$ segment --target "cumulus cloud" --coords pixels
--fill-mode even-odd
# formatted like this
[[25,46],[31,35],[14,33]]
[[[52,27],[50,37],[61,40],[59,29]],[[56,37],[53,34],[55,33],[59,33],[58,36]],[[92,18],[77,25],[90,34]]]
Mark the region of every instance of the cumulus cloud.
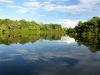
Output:
[[26,2],[25,1],[24,6],[33,7],[40,7],[41,6],[40,2],[34,1],[29,1],[31,2]]
[[[71,6],[65,5],[60,5],[59,3],[59,5],[51,3],[52,2],[46,2],[44,6],[44,9],[48,11],[55,11],[64,12],[68,12],[73,14],[85,12],[89,12],[96,8],[98,8],[98,6],[100,6],[100,0],[79,0],[80,3],[76,5],[69,5]],[[97,5],[98,3],[99,5]],[[48,10],[48,8],[49,8],[49,9]]]
[[12,5],[9,5],[5,7],[11,8],[15,8],[16,9],[16,13],[20,13],[21,14],[26,13],[30,11],[33,13],[33,10],[34,12],[35,8],[29,8],[21,6]]
[[12,0],[0,0],[0,2],[10,3],[14,3],[13,2]]
[[19,9],[15,12],[18,13],[27,13],[29,10],[26,8],[22,8],[20,9]]
[[63,26],[61,27],[73,28],[76,26],[79,21],[80,20],[74,20],[66,19],[62,19],[57,22]]
[[[94,9],[100,9],[98,8],[100,5],[100,0],[78,0],[79,2],[79,4],[74,5],[76,4],[70,5],[65,5],[64,3],[69,1],[71,0],[45,0],[44,2],[40,2],[36,0],[30,0],[28,1],[23,3],[22,6],[22,7],[26,7],[28,9],[32,8],[39,9],[47,11],[54,11],[61,12],[65,12],[73,14],[79,14],[85,12],[90,12]],[[2,2],[12,2],[12,0],[0,0]],[[27,11],[25,9],[24,8],[23,12]],[[30,11],[32,11],[31,9]]]
[[5,7],[14,8],[22,8],[24,7],[13,5],[9,5]]

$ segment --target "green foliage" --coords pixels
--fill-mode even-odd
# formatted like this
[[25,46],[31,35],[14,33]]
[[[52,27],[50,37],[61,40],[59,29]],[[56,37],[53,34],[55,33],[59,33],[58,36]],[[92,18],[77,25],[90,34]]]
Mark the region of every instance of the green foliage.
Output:
[[23,19],[18,21],[16,20],[4,19],[0,19],[0,33],[8,34],[19,33],[41,33],[39,34],[43,33],[41,34],[48,33],[65,33],[64,29],[60,26],[62,25],[56,24],[42,24],[44,23],[40,24],[39,24],[34,21],[27,21]]
[[73,37],[74,36],[76,35],[76,32],[74,28],[68,28],[66,31],[68,35]]
[[80,21],[79,22],[77,26],[74,27],[76,28],[69,28],[67,31],[68,34],[70,35],[74,33],[76,35],[77,34],[78,35],[85,36],[89,35],[90,36],[96,36],[100,34],[99,31],[100,33],[100,18],[98,17],[93,17],[93,18],[89,20],[84,22]]
[[0,43],[3,44],[9,45],[10,44],[15,43],[19,43],[24,44],[28,42],[32,42],[32,43],[40,39],[40,38],[52,40],[53,39],[58,40],[56,39],[60,39],[60,37],[66,33],[65,29],[62,28],[61,25],[57,24],[39,24],[34,21],[27,21],[23,19],[18,21],[16,20],[4,19],[0,19]]
[[[70,36],[74,38],[75,38],[75,39],[78,43],[79,47],[81,44],[88,46],[86,47],[89,47],[92,52],[96,52],[96,51],[100,50],[100,18],[98,17],[93,17],[93,18],[89,20],[82,23],[83,22],[79,21],[78,25],[74,28],[67,29],[70,31],[67,31],[69,35]],[[74,32],[74,36],[73,34]]]
[[98,17],[93,17],[92,19],[87,21],[83,23],[80,21],[79,22],[77,26],[75,28],[76,33],[79,35],[84,35],[85,34],[90,35],[94,36],[92,35],[97,36],[99,34],[100,28],[100,18]]

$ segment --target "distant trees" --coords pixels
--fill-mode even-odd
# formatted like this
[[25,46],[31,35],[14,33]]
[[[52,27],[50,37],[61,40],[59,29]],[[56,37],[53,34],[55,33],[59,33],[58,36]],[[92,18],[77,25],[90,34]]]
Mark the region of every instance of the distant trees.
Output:
[[79,22],[76,27],[75,25],[75,28],[70,28],[67,30],[68,34],[73,34],[74,32],[76,36],[77,33],[77,35],[86,36],[90,36],[88,35],[92,36],[96,36],[100,34],[99,31],[100,33],[100,18],[98,17],[93,17],[93,18],[89,20],[84,22],[80,21]]
[[68,35],[74,38],[75,38],[75,39],[80,47],[81,44],[85,44],[84,45],[89,47],[89,48],[92,52],[96,52],[96,51],[100,50],[100,18],[98,17],[93,17],[93,18],[89,20],[84,22],[80,21],[79,22],[77,26],[74,27],[76,28],[71,28],[67,29],[67,31]]
[[[85,35],[92,35],[97,36],[97,35],[100,30],[100,18],[98,17],[93,17],[93,18],[83,23],[81,22],[78,23],[78,26],[75,27],[75,29],[78,34]],[[80,30],[80,31],[79,32],[79,30]]]
[[32,43],[41,38],[46,39],[52,40],[53,39],[57,40],[61,38],[61,36],[65,34],[66,33],[65,29],[62,28],[61,25],[57,24],[45,24],[41,23],[39,24],[34,21],[35,20],[31,21],[27,21],[23,19],[19,20],[20,21],[16,20],[4,19],[0,19],[0,43],[3,44],[9,45],[10,44],[15,43],[19,43],[24,44],[28,42],[32,42]]
[[40,24],[39,24],[34,21],[27,21],[23,19],[19,20],[20,21],[15,20],[5,19],[0,19],[0,33],[8,33],[17,32],[21,32],[28,33],[30,31],[34,33],[37,32],[44,33],[57,31],[55,32],[64,32],[65,33],[64,29],[60,26],[62,25],[56,24],[42,24],[44,23]]

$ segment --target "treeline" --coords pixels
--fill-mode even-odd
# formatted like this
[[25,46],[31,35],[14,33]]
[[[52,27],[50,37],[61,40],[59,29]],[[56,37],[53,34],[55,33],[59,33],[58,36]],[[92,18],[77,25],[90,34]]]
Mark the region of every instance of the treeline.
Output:
[[82,44],[88,47],[89,47],[89,49],[93,52],[99,51],[100,49],[100,18],[98,17],[93,17],[93,18],[89,20],[84,22],[80,21],[79,22],[77,26],[74,27],[76,28],[71,28],[67,29],[67,32],[69,36],[74,38],[77,42],[80,47]]
[[95,36],[100,35],[99,31],[100,33],[100,18],[98,17],[93,17],[93,18],[89,20],[84,22],[80,21],[79,22],[77,26],[74,27],[76,28],[71,28],[67,29],[67,33],[73,35],[87,36]]
[[3,19],[0,19],[0,34],[14,34],[14,33],[18,34],[31,33],[35,33],[33,34],[37,33],[38,34],[39,33],[40,34],[44,33],[42,34],[47,33],[65,33],[65,30],[60,26],[62,25],[56,24],[42,24],[44,23],[39,24],[34,21],[27,21],[23,19],[18,21],[18,20]]

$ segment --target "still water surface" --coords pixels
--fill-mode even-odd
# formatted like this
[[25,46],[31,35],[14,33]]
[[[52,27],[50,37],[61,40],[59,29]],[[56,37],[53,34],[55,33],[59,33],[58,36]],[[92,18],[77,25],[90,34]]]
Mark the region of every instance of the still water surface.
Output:
[[68,36],[62,36],[60,40],[48,40],[42,39],[35,41],[37,42],[31,43],[31,42],[24,44],[16,43],[18,44],[12,44],[8,45],[0,44],[0,75],[100,75],[100,52],[98,51],[94,53],[89,50],[89,48],[83,45],[79,46],[78,45],[73,38],[71,38]]

